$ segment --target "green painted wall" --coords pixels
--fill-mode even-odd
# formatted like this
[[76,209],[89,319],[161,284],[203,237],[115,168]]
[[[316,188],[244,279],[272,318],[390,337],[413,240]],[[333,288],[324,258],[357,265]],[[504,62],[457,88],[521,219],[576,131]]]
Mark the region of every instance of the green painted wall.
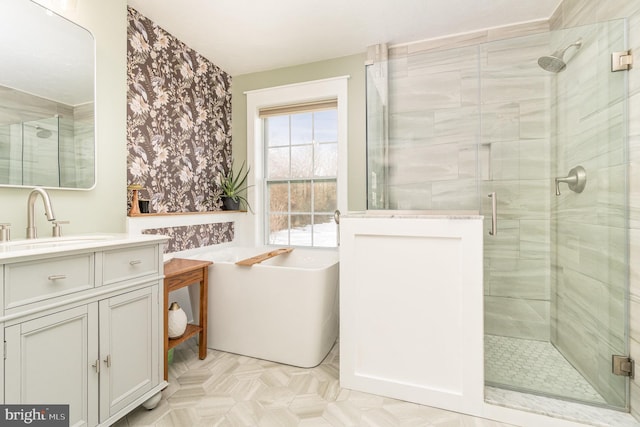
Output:
[[365,86],[365,53],[302,65],[255,73],[233,76],[232,87],[232,151],[236,166],[246,159],[247,147],[247,117],[245,92],[253,90],[347,75],[350,76],[348,83],[348,181],[349,210],[363,210],[366,206],[366,126],[365,115],[366,111]]

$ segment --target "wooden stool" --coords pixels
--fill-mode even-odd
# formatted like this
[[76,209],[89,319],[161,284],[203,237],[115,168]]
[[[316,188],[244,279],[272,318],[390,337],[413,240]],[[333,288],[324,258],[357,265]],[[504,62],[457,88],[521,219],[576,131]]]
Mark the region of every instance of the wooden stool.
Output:
[[[207,313],[208,291],[208,267],[213,262],[207,261],[174,258],[164,265],[164,356],[164,379],[168,380],[168,350],[180,344],[196,334],[199,334],[199,359],[205,359],[207,352]],[[199,304],[199,324],[188,324],[186,329],[183,335],[174,339],[169,339],[168,334],[168,315],[169,293],[184,287],[197,283],[200,285]]]

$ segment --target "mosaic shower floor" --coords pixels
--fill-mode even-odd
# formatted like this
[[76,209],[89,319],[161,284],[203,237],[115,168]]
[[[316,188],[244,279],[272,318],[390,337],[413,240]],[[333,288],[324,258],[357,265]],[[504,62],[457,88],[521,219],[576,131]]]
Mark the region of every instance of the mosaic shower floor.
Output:
[[485,335],[485,381],[489,385],[512,388],[528,392],[551,394],[567,398],[598,403],[606,403],[599,394],[565,358],[548,342],[521,339],[491,335]]

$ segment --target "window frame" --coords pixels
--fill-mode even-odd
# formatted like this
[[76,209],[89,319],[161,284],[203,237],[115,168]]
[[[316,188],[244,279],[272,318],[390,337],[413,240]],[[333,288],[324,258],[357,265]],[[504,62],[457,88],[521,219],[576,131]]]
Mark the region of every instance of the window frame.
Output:
[[[255,213],[253,221],[251,221],[253,244],[258,246],[267,245],[265,226],[265,207],[266,195],[264,147],[262,120],[260,116],[260,109],[282,105],[290,105],[332,98],[337,99],[338,135],[338,164],[336,184],[337,188],[337,206],[339,210],[346,211],[348,198],[347,189],[347,128],[348,119],[347,112],[348,75],[332,78],[263,89],[245,92],[247,100],[247,157],[251,170],[249,177],[250,188],[247,195]],[[320,249],[325,247],[316,247]]]

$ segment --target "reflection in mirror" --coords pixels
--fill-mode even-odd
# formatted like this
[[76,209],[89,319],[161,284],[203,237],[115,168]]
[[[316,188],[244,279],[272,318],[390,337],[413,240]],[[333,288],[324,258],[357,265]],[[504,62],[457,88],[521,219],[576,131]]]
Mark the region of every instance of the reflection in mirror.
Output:
[[74,23],[29,0],[1,0],[0,5],[0,36],[3,41],[0,45],[0,186],[39,186],[52,188],[91,189],[95,182],[94,85],[94,39],[88,31]]

